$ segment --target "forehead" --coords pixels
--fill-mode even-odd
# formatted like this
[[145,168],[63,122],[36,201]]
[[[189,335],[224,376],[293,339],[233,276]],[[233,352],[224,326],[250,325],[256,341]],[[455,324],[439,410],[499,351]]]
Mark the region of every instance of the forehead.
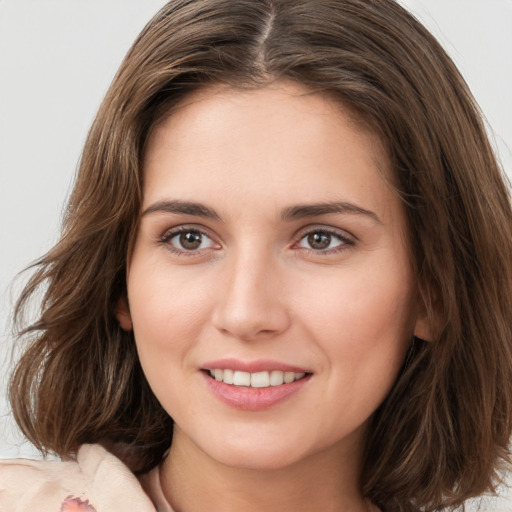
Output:
[[362,127],[351,111],[338,102],[322,94],[312,93],[299,85],[288,83],[277,83],[262,89],[243,91],[221,86],[204,89],[186,98],[153,132],[148,141],[144,161],[144,204],[154,201],[164,194],[177,195],[181,200],[215,199],[220,196],[224,199],[245,197],[248,207],[253,196],[272,198],[277,203],[302,203],[335,200],[355,199],[384,207],[394,194],[386,181],[392,175],[387,155],[378,137]]
[[[268,127],[279,119],[288,131],[293,127],[289,124],[298,118],[303,132],[307,129],[316,130],[326,123],[337,124],[341,121],[344,125],[348,125],[353,131],[372,139],[372,143],[383,152],[383,147],[379,138],[375,135],[366,119],[357,113],[353,107],[344,103],[331,92],[315,92],[296,82],[285,80],[275,82],[260,88],[239,89],[223,84],[213,84],[190,93],[176,105],[171,107],[168,115],[163,115],[151,131],[145,153],[146,158],[164,133],[174,129],[181,131],[179,142],[184,143],[188,141],[199,142],[198,136],[202,128],[212,141],[216,134],[220,137],[225,135],[218,130],[229,121],[239,121],[239,131],[230,133],[229,137],[235,137],[244,127],[254,127],[260,137],[271,132],[260,129]],[[213,125],[217,128],[213,133],[209,130]],[[309,122],[304,123],[306,115]]]

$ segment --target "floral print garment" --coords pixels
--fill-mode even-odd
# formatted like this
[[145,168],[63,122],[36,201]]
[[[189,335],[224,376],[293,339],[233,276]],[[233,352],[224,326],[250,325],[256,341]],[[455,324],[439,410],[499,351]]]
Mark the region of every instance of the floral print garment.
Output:
[[60,512],[97,512],[95,508],[89,504],[89,500],[83,501],[78,498],[74,498],[71,496],[66,498],[62,504]]
[[116,458],[98,445],[83,445],[78,453],[76,461],[35,461],[23,459],[0,460],[0,512],[157,512],[155,507],[135,476]]

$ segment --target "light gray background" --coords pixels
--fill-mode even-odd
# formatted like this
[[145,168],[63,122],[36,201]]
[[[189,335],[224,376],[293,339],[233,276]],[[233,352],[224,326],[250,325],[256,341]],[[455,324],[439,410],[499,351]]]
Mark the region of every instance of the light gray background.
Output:
[[[22,440],[10,418],[5,396],[5,382],[10,362],[11,344],[9,320],[15,295],[24,278],[13,281],[17,273],[50,248],[57,238],[61,212],[71,185],[75,169],[87,131],[102,98],[121,60],[137,34],[153,14],[164,4],[165,0],[0,0],[0,457],[37,456],[33,448]],[[512,175],[512,0],[402,0],[403,4],[419,17],[440,40],[462,71],[488,120],[490,133],[505,169]],[[512,509],[512,498],[487,501],[482,510],[506,512]]]

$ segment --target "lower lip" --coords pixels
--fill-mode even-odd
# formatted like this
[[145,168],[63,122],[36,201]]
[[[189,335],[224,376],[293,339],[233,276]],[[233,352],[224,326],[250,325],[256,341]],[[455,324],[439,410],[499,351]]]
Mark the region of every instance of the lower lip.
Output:
[[230,385],[212,378],[204,372],[201,372],[210,390],[222,402],[232,407],[243,410],[252,411],[259,411],[268,409],[277,404],[285,400],[300,391],[309,380],[311,376],[310,374],[302,378],[291,383],[277,386],[271,386],[264,388],[257,388],[245,386],[240,386]]

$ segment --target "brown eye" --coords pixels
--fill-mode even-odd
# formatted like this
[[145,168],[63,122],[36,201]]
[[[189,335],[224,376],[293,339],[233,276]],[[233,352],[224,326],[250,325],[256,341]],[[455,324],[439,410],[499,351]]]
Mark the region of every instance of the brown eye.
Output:
[[215,244],[212,239],[205,234],[198,230],[192,229],[180,229],[166,235],[162,238],[162,242],[168,245],[174,252],[193,252],[205,249],[213,248]]
[[202,234],[198,232],[194,232],[184,232],[179,235],[179,243],[183,249],[190,250],[195,250],[201,247],[202,239]]
[[327,230],[318,229],[320,230],[312,231],[303,235],[298,245],[301,248],[317,251],[329,251],[338,249],[342,249],[346,246],[353,245],[352,240],[336,232],[332,232]]
[[332,238],[330,234],[320,233],[310,233],[307,237],[308,244],[312,249],[321,250],[328,248],[331,242],[331,238]]

